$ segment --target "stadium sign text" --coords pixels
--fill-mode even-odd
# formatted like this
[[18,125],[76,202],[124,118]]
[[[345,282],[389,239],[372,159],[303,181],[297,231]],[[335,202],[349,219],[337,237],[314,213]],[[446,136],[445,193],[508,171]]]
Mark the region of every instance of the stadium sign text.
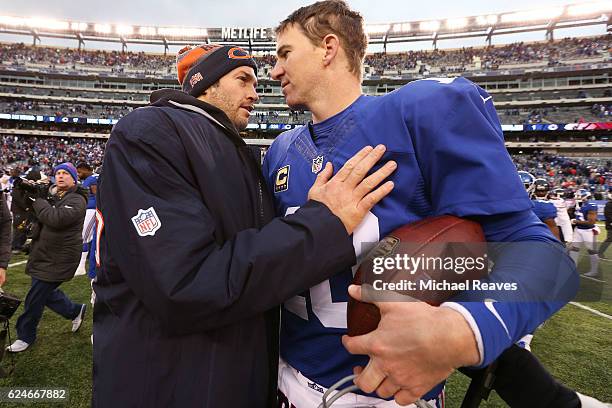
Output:
[[267,28],[259,27],[244,28],[236,27],[222,27],[222,40],[233,39],[267,39]]

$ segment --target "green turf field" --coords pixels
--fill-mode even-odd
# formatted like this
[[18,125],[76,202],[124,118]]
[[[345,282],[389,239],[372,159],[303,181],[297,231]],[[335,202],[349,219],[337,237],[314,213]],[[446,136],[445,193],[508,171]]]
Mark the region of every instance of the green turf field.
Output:
[[[552,373],[570,387],[578,391],[608,402],[612,402],[612,320],[572,305],[568,305],[538,330],[532,345],[532,350]],[[37,342],[26,351],[14,356],[15,370],[10,378],[0,380],[0,387],[56,387],[69,389],[69,402],[60,404],[42,403],[18,404],[0,403],[1,407],[48,406],[90,407],[92,359],[90,337],[92,326],[92,315],[90,309],[79,333],[70,333],[71,323],[46,309],[39,327]],[[582,277],[582,297],[590,301],[579,300],[580,303],[612,316],[612,291],[610,283],[612,279],[612,262],[600,262],[601,279],[604,283]],[[4,289],[24,299],[30,284],[30,277],[24,274],[25,263],[10,268]],[[61,285],[62,290],[76,302],[89,303],[90,293],[89,279],[83,275]],[[459,407],[468,385],[467,377],[457,373],[450,377],[447,388],[447,408]],[[495,394],[486,402],[481,407],[504,407],[505,405]],[[588,258],[584,253],[578,268],[582,272],[589,271]],[[17,263],[26,259],[23,255],[11,258],[11,263]],[[4,368],[12,359],[8,355],[4,362]],[[11,337],[15,339],[15,328],[11,326]],[[20,312],[20,307],[12,321],[12,326]],[[604,229],[600,239],[606,239]],[[612,259],[612,247],[608,253]]]

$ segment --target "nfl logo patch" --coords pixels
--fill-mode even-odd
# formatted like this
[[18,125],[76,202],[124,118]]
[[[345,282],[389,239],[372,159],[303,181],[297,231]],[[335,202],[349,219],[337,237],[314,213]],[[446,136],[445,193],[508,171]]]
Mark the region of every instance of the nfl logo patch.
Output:
[[131,218],[134,225],[139,236],[154,236],[157,230],[159,230],[161,226],[161,222],[155,211],[153,207],[151,207],[145,210],[139,209],[137,215]]
[[318,156],[312,160],[312,172],[316,174],[322,170],[324,157],[321,155],[319,156]]

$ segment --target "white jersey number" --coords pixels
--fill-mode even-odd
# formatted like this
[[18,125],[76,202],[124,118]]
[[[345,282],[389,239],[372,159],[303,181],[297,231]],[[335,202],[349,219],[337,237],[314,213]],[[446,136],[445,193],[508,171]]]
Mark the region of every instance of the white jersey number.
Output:
[[[346,317],[347,302],[334,302],[332,298],[330,282],[327,280],[311,288],[309,292],[313,312],[324,327],[335,328],[347,328]],[[358,226],[353,235],[353,244],[357,259],[357,263],[353,268],[353,276],[362,258],[368,253],[370,248],[378,242],[380,238],[379,225],[378,219],[373,213],[369,212],[359,226]],[[284,303],[285,308],[303,319],[308,320],[307,304],[305,296],[295,296]],[[300,207],[289,207],[285,215],[294,214]]]

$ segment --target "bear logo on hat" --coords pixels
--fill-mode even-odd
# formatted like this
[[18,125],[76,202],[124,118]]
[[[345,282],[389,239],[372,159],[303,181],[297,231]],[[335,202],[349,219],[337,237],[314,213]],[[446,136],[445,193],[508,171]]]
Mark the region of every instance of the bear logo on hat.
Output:
[[199,81],[203,80],[203,77],[201,73],[199,72],[197,72],[191,77],[189,82],[192,87],[194,87]]

